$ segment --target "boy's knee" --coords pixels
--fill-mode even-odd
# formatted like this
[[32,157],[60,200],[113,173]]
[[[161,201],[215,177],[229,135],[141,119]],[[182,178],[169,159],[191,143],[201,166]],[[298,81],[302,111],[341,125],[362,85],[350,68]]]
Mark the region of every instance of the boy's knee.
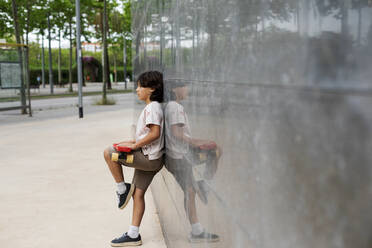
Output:
[[187,187],[187,193],[189,197],[191,197],[195,196],[196,192],[195,194],[195,191],[193,187],[189,187],[188,189]]
[[145,191],[140,189],[136,188],[134,194],[132,195],[134,199],[144,199],[144,197]]
[[110,148],[107,148],[105,149],[103,154],[105,159],[110,159]]

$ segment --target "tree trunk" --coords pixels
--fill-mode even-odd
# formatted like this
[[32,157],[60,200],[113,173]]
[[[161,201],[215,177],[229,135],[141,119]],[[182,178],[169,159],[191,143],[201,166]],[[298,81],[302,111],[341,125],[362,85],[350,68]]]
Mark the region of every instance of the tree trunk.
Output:
[[107,102],[107,98],[106,89],[108,79],[107,68],[108,67],[106,58],[107,58],[106,54],[107,52],[106,45],[107,47],[106,40],[106,17],[107,9],[106,0],[103,0],[104,4],[103,18],[102,25],[102,34],[103,52],[103,58],[104,56],[103,63],[103,89],[102,104],[104,104]]
[[[162,0],[161,3],[161,9],[160,26],[160,64],[163,71],[164,69],[164,48],[164,26],[162,18],[163,18],[164,14],[164,0]],[[194,60],[194,31],[193,29],[193,62]],[[195,13],[195,8],[194,11],[193,25],[195,22],[195,18],[196,14]]]
[[175,53],[174,40],[175,35],[174,28],[175,30],[174,25],[175,27],[174,22],[174,20],[171,25],[171,62],[174,66],[175,62],[175,57],[176,57]]
[[108,49],[107,38],[107,34],[109,30],[108,29],[108,21],[107,4],[107,0],[106,1],[106,10],[104,16],[105,25],[106,29],[105,34],[106,38],[105,36],[106,42],[104,48],[106,50],[105,57],[105,62],[107,66],[106,68],[108,77],[107,80],[107,89],[112,89],[110,75],[110,69],[109,56]]
[[51,15],[48,13],[48,32],[49,50],[49,80],[50,90],[51,94],[54,94],[53,75],[52,66],[52,60],[51,43],[51,34],[50,19],[49,15]]
[[[134,69],[132,73],[132,78],[133,82],[135,80],[134,78],[138,76],[139,72],[141,71],[139,67],[140,65],[140,56],[139,52],[141,39],[141,35],[140,30],[137,30],[136,38],[135,42],[135,52],[134,65],[133,69]],[[136,84],[134,84],[134,89],[136,86]]]
[[[195,41],[196,23],[196,12],[194,8],[193,12],[192,25],[192,60],[195,64]],[[163,27],[161,22],[161,30],[160,53],[160,63],[163,68],[162,56],[163,38]]]
[[300,34],[300,10],[299,3],[300,5],[299,1],[296,1],[296,14],[297,30],[298,34]]
[[361,37],[362,21],[362,9],[361,4],[359,4],[358,13],[358,31],[357,42],[360,47],[361,44]]
[[147,34],[147,20],[146,20],[144,28],[144,34],[143,38],[144,37],[143,41],[144,47],[144,54],[143,52],[144,56],[143,61],[145,71],[146,70],[148,70],[147,52],[147,46],[146,42]]
[[72,38],[72,23],[71,25],[72,20],[70,20],[69,25],[70,36],[70,40],[69,57],[69,92],[73,92],[72,81],[72,41],[73,43]]
[[59,28],[59,45],[58,60],[58,83],[60,87],[62,86],[62,82],[61,67],[61,33]]
[[127,68],[126,59],[126,39],[124,34],[123,37],[123,75],[124,79],[125,89],[127,89],[127,83],[126,79],[127,71],[126,66]]
[[344,35],[348,35],[348,16],[349,4],[349,0],[343,0],[341,8],[342,15],[341,18],[341,33]]
[[113,54],[114,58],[114,82],[117,83],[117,73],[116,58],[116,53]]
[[[260,13],[261,25],[262,38],[264,38],[265,24],[265,15],[266,5],[264,1],[261,1],[260,9]],[[258,19],[258,14],[257,16],[257,21]],[[257,23],[258,25],[258,22]]]
[[[18,54],[21,67],[21,87],[20,91],[21,95],[21,104],[22,108],[21,112],[22,114],[26,114],[26,100],[24,84],[23,78],[24,80],[23,71],[23,62],[22,47],[20,46],[18,46]],[[16,39],[17,44],[21,44],[20,32],[19,28],[18,19],[17,9],[16,0],[12,0],[12,11],[14,23]]]
[[45,60],[44,45],[44,35],[42,35],[42,87],[45,88]]
[[29,116],[32,116],[31,108],[30,85],[30,79],[29,60],[29,50],[28,43],[29,45],[28,38],[29,34],[30,16],[30,10],[29,1],[27,1],[27,14],[26,33],[26,46],[27,46],[25,50],[25,59],[26,77],[26,84],[27,88],[28,100]]

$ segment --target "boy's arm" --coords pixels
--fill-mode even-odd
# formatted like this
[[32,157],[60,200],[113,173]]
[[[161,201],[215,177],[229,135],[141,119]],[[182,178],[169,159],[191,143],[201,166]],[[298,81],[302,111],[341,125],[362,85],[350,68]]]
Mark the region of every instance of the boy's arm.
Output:
[[222,154],[222,149],[213,141],[198,139],[192,138],[184,135],[183,127],[184,126],[180,124],[176,124],[171,126],[171,131],[173,136],[177,139],[189,144],[190,145],[194,147],[199,147],[211,145],[215,145],[216,146],[217,154],[216,152],[217,158],[218,160]]
[[142,139],[137,142],[133,142],[132,144],[127,145],[127,147],[132,148],[130,149],[135,150],[148,144],[149,144],[160,137],[160,126],[158,125],[152,124],[148,124],[150,125],[146,125],[150,128],[150,132]]
[[195,147],[200,147],[198,146],[204,145],[210,142],[212,141],[210,141],[204,140],[192,138],[185,135],[184,134],[183,125],[181,124],[176,124],[171,126],[171,130],[172,134],[175,138],[188,144]]
[[127,141],[122,141],[117,144],[119,144],[124,146],[124,145],[129,143],[130,144],[136,143],[135,142],[135,140],[129,140]]

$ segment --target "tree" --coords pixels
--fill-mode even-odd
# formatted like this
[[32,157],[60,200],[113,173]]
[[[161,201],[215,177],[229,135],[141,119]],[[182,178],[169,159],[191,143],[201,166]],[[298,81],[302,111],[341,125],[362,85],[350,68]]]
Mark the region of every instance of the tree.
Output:
[[74,23],[73,18],[75,15],[75,6],[73,0],[69,0],[67,1],[66,2],[66,7],[67,7],[65,11],[66,19],[68,23],[68,30],[65,30],[64,34],[68,35],[70,45],[69,48],[69,92],[73,92],[72,81],[72,57],[73,51],[72,53],[73,45],[73,40],[72,36],[73,32],[72,27]]
[[38,0],[36,7],[35,6],[37,13],[38,11],[37,17],[38,17],[36,21],[35,27],[38,31],[42,38],[41,44],[42,43],[41,47],[42,51],[41,50],[42,56],[41,54],[42,64],[42,84],[44,88],[45,86],[45,65],[44,46],[44,38],[46,34],[45,31],[47,28],[47,21],[45,17],[47,14],[47,12],[45,8],[46,2],[45,0],[40,0],[39,2]]
[[109,67],[107,43],[106,38],[107,40],[107,0],[103,0],[104,5],[102,19],[102,33],[103,53],[104,60],[103,69],[103,92],[102,103],[105,104],[107,103],[106,89],[107,85],[110,81],[109,76]]
[[64,12],[61,11],[67,9],[68,5],[67,6],[67,1],[63,0],[55,0],[50,3],[50,6],[52,11],[51,12],[53,16],[54,24],[55,25],[57,29],[59,45],[58,48],[58,84],[60,85],[62,84],[61,67],[61,30],[63,33],[64,29],[64,26],[66,21],[66,17],[64,16]]
[[[38,16],[38,12],[36,6],[36,0],[22,0],[16,1],[12,1],[13,16],[15,24],[14,24],[16,31],[16,35],[17,43],[24,43],[28,47],[29,43],[29,33],[33,31],[36,27],[36,20]],[[30,76],[29,67],[29,53],[28,48],[25,48],[21,61],[23,61],[25,70],[24,76],[27,87],[29,90],[30,79],[29,81]],[[22,89],[20,94],[23,95]]]
[[[116,71],[116,54],[119,54],[119,49],[121,48],[123,52],[123,67],[124,73],[125,89],[127,89],[126,79],[127,73],[127,68],[128,62],[127,64],[128,55],[127,51],[130,51],[130,45],[129,47],[131,38],[130,25],[131,21],[130,20],[131,16],[130,9],[130,1],[126,0],[128,1],[123,2],[123,8],[122,12],[115,10],[112,11],[109,20],[110,20],[109,25],[111,31],[110,34],[110,43],[115,45],[112,46],[112,50],[114,50],[114,71]],[[120,44],[120,46],[116,46],[116,44]]]
[[357,43],[360,47],[361,43],[361,39],[362,21],[362,9],[367,7],[371,4],[369,0],[352,0],[351,5],[352,9],[357,9],[358,13],[358,24],[357,39]]
[[[19,25],[18,7],[16,1],[17,0],[12,0],[12,12],[14,24],[14,27],[16,39],[17,44],[21,44],[21,35]],[[26,104],[26,100],[24,87],[23,76],[23,68],[21,71],[21,105],[25,108],[22,108],[22,114],[26,114],[26,107],[25,109]],[[20,45],[18,48],[19,61],[21,62],[21,65],[23,65],[24,58],[22,53],[22,49]]]

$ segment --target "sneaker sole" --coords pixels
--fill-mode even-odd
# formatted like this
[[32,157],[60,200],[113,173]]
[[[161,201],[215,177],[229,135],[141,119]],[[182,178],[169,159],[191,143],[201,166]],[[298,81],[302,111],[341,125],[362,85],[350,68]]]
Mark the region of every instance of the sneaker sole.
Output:
[[139,241],[134,242],[118,243],[111,243],[111,246],[114,247],[119,247],[134,246],[138,246],[142,245],[142,241],[141,240]]
[[132,183],[127,197],[127,198],[125,202],[120,208],[120,209],[124,209],[128,203],[131,198],[134,191],[135,187]]

